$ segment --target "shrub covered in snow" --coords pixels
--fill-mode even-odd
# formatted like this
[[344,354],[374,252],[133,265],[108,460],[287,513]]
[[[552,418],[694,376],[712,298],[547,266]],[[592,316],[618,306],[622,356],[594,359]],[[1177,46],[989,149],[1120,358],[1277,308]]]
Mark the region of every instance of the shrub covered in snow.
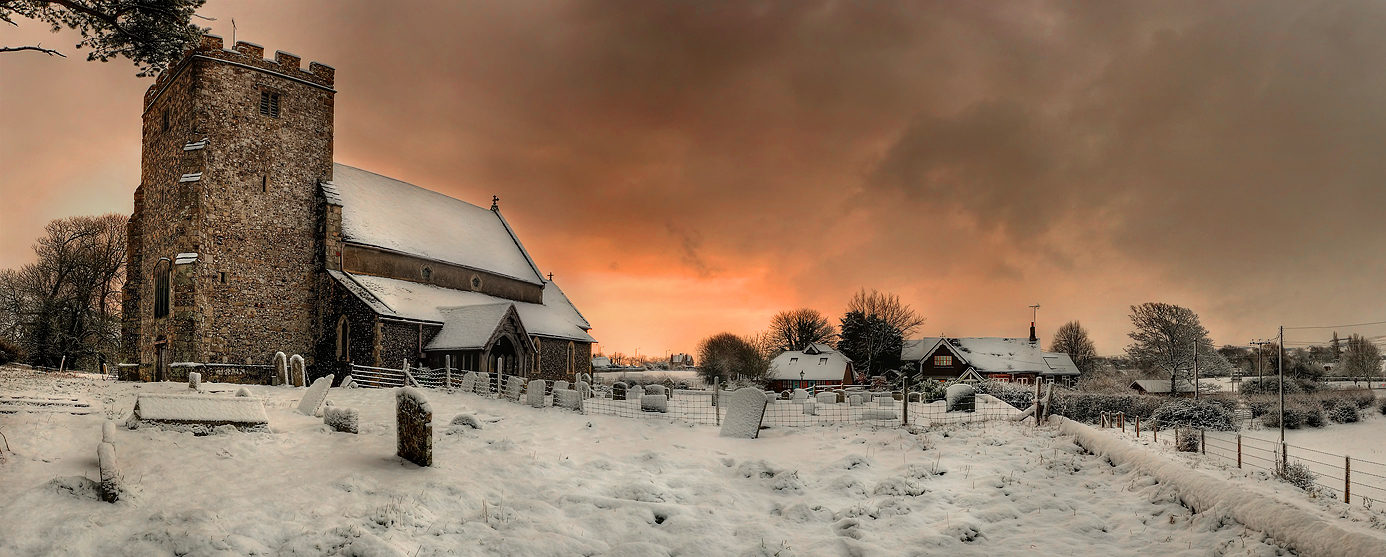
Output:
[[[1243,395],[1260,395],[1264,394],[1279,395],[1280,383],[1276,377],[1266,377],[1262,379],[1247,378],[1241,382],[1240,390]],[[1319,390],[1320,383],[1301,378],[1286,377],[1284,383],[1285,394],[1312,393]]]
[[1070,419],[1085,423],[1098,423],[1103,412],[1111,413],[1124,412],[1128,420],[1138,417],[1148,420],[1157,409],[1170,401],[1171,397],[1133,394],[1125,395],[1094,393],[1056,389],[1051,402],[1050,413],[1060,415]]
[[1379,410],[1381,414],[1386,415],[1386,399],[1385,399],[1383,400],[1382,400],[1379,406]]
[[465,426],[477,430],[482,430],[482,423],[477,419],[475,415],[470,413],[463,413],[457,415],[451,420],[450,425],[455,426]]
[[946,394],[946,407],[947,411],[965,411],[970,412],[975,411],[975,398],[976,392],[975,388],[971,385],[963,383],[957,383],[948,387]]
[[1180,398],[1171,400],[1152,413],[1151,418],[1162,427],[1205,429],[1221,431],[1231,431],[1236,429],[1234,414],[1223,405],[1212,401]]
[[1283,480],[1305,491],[1312,492],[1316,490],[1316,481],[1318,477],[1309,467],[1301,462],[1296,462],[1285,467],[1276,474]]
[[1332,421],[1338,423],[1354,423],[1360,420],[1360,416],[1358,408],[1355,403],[1349,400],[1341,399],[1329,401],[1327,407],[1327,417]]
[[356,434],[359,430],[359,414],[357,409],[351,408],[331,406],[323,407],[323,415],[324,423],[329,426],[335,431]]
[[5,339],[0,338],[0,365],[7,364],[21,359],[23,354],[20,348],[15,344]]

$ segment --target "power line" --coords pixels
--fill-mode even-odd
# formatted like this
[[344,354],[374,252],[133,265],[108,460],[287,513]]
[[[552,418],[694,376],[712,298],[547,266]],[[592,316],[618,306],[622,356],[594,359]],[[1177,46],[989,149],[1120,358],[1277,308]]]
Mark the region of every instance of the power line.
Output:
[[1351,324],[1324,326],[1317,326],[1283,327],[1287,330],[1325,329],[1343,328],[1365,326],[1386,324],[1386,321],[1379,321],[1373,322]]

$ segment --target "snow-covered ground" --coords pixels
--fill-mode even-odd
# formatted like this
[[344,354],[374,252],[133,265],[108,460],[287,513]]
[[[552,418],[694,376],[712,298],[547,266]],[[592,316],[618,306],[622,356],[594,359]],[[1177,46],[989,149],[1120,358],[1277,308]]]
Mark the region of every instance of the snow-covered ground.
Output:
[[[317,419],[293,412],[304,388],[250,387],[265,402],[272,432],[204,436],[147,429],[117,431],[116,451],[130,492],[115,505],[100,502],[80,478],[95,478],[102,420],[128,414],[137,393],[187,393],[183,383],[135,384],[85,379],[59,379],[0,369],[0,393],[80,397],[103,407],[93,414],[29,413],[0,414],[0,428],[12,451],[0,468],[0,555],[679,555],[947,555],[996,557],[1054,555],[1285,555],[1275,542],[1216,513],[1194,514],[1178,503],[1178,495],[1151,479],[1085,453],[1055,430],[1003,422],[946,426],[914,433],[898,428],[823,426],[766,429],[755,440],[718,437],[718,428],[670,421],[585,415],[554,408],[539,409],[467,394],[426,393],[435,412],[434,467],[420,468],[395,456],[394,392],[386,390],[331,390],[329,401],[360,410],[361,434],[333,433]],[[484,428],[448,427],[452,416],[474,412]],[[231,397],[239,385],[203,384],[211,394]]]

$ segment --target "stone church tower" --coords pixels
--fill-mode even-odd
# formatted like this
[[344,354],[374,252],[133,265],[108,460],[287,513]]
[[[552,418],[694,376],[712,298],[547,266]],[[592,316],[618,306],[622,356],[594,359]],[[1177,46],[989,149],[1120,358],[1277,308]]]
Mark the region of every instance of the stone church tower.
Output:
[[304,69],[298,56],[276,51],[273,61],[265,60],[262,47],[243,41],[226,50],[220,37],[206,36],[180,63],[164,72],[146,92],[143,103],[141,182],[136,191],[134,212],[129,222],[128,281],[124,289],[122,361],[141,365],[123,368],[122,379],[164,379],[172,362],[269,363],[275,351],[311,357],[316,348],[317,294],[323,261],[319,184],[333,180],[334,68],[314,62]]

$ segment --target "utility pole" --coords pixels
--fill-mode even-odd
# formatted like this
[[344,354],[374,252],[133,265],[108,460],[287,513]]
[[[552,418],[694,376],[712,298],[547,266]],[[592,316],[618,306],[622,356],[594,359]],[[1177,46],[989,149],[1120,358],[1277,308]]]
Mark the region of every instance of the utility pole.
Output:
[[1279,327],[1278,358],[1279,396],[1280,418],[1279,416],[1281,450],[1282,462],[1281,470],[1283,471],[1287,462],[1287,457],[1285,453],[1284,397],[1284,387],[1283,364],[1284,357],[1283,334],[1283,325]]
[[1194,340],[1194,354],[1193,363],[1194,381],[1195,391],[1194,395],[1195,400],[1199,400],[1200,395],[1199,392],[1199,378],[1198,355],[1198,340]]

